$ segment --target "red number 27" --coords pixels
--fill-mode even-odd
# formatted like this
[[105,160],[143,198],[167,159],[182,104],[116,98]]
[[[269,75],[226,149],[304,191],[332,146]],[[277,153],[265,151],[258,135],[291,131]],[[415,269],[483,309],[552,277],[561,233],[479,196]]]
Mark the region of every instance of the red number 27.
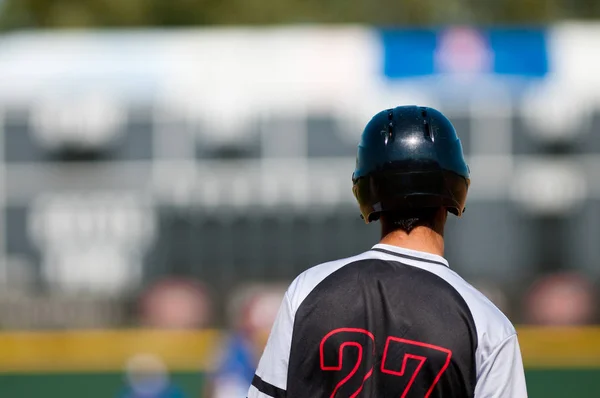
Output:
[[[400,397],[405,398],[414,384],[425,363],[429,360],[428,365],[435,375],[432,380],[421,380],[420,384],[427,388],[424,398],[429,397],[442,376],[449,366],[452,355],[451,350],[438,346],[412,340],[389,336],[386,341],[381,363],[380,372],[392,376],[409,378]],[[330,398],[334,398],[352,378],[361,383],[360,387],[354,391],[345,391],[352,398],[359,396],[367,379],[373,375],[373,368],[362,370],[363,375],[357,374],[361,363],[368,360],[369,350],[373,359],[375,355],[375,337],[368,330],[352,328],[340,328],[328,333],[322,340],[320,344],[320,363],[322,371],[341,371],[345,348],[352,347],[357,350],[358,357],[350,372],[335,386]],[[333,348],[337,352],[335,361],[327,365],[325,355],[325,346],[329,352]],[[419,361],[411,375],[406,370],[408,360]],[[397,359],[403,354],[401,364]]]

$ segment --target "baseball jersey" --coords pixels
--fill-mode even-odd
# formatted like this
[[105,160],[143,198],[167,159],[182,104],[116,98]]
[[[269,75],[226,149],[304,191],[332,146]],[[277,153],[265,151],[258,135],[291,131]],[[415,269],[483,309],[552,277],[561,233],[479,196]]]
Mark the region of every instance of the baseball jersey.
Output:
[[517,336],[513,325],[489,300],[450,269],[445,258],[435,255],[378,243],[369,251],[354,257],[321,264],[306,271],[296,278],[286,293],[248,393],[248,398],[381,398],[486,397],[520,398],[527,397],[523,366]]

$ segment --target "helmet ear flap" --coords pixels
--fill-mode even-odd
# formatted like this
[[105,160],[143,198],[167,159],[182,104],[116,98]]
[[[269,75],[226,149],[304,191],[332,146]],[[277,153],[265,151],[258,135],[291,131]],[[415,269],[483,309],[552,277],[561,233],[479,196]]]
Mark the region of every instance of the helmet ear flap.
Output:
[[376,173],[355,180],[353,187],[353,193],[359,205],[362,218],[368,223],[378,220],[381,212],[402,209],[434,207],[443,207],[456,216],[460,217],[463,212],[470,180],[450,171],[442,170],[435,170],[406,172],[395,170],[390,170]]
[[367,224],[378,219],[377,212],[381,210],[377,193],[376,182],[372,175],[355,180],[352,189],[354,195],[359,205],[361,217]]
[[360,216],[365,222],[367,225],[369,222],[369,213],[367,207],[368,199],[367,201],[365,195],[368,194],[365,190],[364,183],[364,178],[360,178],[353,181],[352,192],[359,205],[360,211],[361,212]]

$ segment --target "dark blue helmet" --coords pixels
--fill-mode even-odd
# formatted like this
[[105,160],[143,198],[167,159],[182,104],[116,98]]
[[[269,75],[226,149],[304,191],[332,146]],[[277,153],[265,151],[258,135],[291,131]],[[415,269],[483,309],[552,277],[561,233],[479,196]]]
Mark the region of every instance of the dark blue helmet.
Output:
[[367,223],[379,219],[380,213],[386,211],[407,210],[413,208],[444,207],[453,214],[461,216],[465,208],[467,192],[470,182],[469,169],[465,161],[461,143],[451,122],[441,113],[433,108],[413,106],[401,106],[391,109],[385,110],[375,115],[364,129],[359,144],[355,170],[353,174],[353,192],[359,204],[362,216]]

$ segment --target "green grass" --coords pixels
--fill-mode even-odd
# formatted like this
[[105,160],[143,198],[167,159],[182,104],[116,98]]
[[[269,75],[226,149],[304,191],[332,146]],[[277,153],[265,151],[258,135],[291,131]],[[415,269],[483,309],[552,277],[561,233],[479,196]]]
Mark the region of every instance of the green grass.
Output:
[[[66,373],[58,374],[6,374],[0,376],[0,397],[7,398],[116,398],[124,385],[123,375],[119,373],[86,374]],[[181,388],[188,398],[200,398],[203,378],[201,373],[178,373],[173,376],[173,382]]]
[[528,369],[526,372],[529,396],[531,398],[566,398],[575,397],[579,398],[596,397],[600,397],[600,369]]
[[[68,373],[46,374],[8,374],[0,375],[0,397],[7,398],[116,398],[123,386],[123,376],[120,372],[113,373]],[[530,398],[565,398],[576,397],[580,398],[595,397],[600,397],[600,369],[529,369],[526,373]],[[186,394],[187,398],[200,398],[203,379],[202,373],[180,372],[173,375],[173,380]]]

